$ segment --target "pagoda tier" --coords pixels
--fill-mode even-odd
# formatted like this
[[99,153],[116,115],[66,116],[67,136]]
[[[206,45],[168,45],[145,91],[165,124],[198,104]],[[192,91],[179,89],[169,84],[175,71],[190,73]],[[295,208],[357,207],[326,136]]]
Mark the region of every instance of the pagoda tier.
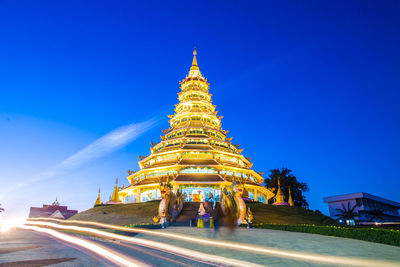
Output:
[[[227,138],[228,131],[221,129],[221,122],[222,116],[217,116],[216,106],[212,104],[212,96],[209,92],[209,83],[202,75],[197,64],[196,51],[194,51],[193,61],[188,75],[181,83],[181,92],[177,94],[179,102],[175,107],[175,113],[169,116],[170,128],[162,131],[161,140],[158,144],[151,143],[151,154],[140,158],[139,164],[140,170],[135,172],[130,172],[128,179],[131,185],[121,191],[120,195],[124,202],[143,201],[142,193],[156,189],[162,178],[167,177],[174,189],[190,187],[205,187],[210,186],[216,190],[228,185],[234,181],[238,181],[252,192],[253,198],[257,199],[257,195],[266,202],[274,194],[261,185],[264,179],[260,174],[251,169],[253,165],[250,160],[242,155],[242,150],[238,144],[232,144],[232,138]],[[157,198],[158,192],[151,192]]]

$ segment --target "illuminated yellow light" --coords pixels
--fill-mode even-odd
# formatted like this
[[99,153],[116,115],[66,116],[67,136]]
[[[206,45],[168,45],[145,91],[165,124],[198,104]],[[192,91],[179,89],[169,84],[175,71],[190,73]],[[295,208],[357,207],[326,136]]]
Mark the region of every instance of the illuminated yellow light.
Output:
[[[87,221],[82,221],[70,220],[66,221],[53,218],[40,218],[33,220],[37,223],[43,223],[35,220],[40,220],[42,219],[56,221],[66,223],[71,223],[84,224],[96,226],[129,232],[141,233],[165,237],[211,246],[233,249],[271,256],[285,258],[296,260],[317,262],[326,264],[359,266],[384,267],[398,266],[398,263],[386,261],[371,260],[367,259],[343,257],[301,252],[293,251],[271,247],[263,247],[240,243],[220,241],[208,240],[185,235],[179,234],[155,231],[144,229],[134,229],[113,225]],[[89,229],[88,227],[83,229]]]

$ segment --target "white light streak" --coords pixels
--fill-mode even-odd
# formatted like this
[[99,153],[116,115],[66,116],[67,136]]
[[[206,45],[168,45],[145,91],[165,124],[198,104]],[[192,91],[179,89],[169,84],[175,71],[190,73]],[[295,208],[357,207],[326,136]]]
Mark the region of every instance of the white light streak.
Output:
[[283,258],[289,258],[295,260],[318,262],[321,263],[338,265],[339,264],[343,265],[381,267],[388,266],[398,266],[398,263],[391,262],[365,259],[361,258],[343,257],[320,254],[301,252],[293,251],[271,247],[267,247],[255,246],[250,244],[221,241],[208,240],[180,234],[156,231],[144,229],[122,227],[120,226],[87,221],[67,220],[68,221],[51,218],[38,218],[38,220],[51,220],[66,223],[73,223],[90,225],[129,232],[133,232],[153,235],[171,238],[194,243],[237,250]]
[[76,226],[72,226],[62,225],[53,223],[38,221],[33,222],[27,222],[28,225],[37,225],[50,227],[60,229],[72,230],[89,233],[107,238],[114,239],[155,249],[164,251],[170,253],[180,255],[186,257],[198,259],[203,261],[207,261],[226,265],[242,267],[242,266],[257,267],[261,266],[261,265],[250,263],[251,262],[242,261],[204,253],[175,246],[159,242],[153,241],[132,237],[114,234],[91,228],[82,227]]
[[24,225],[19,227],[23,228],[21,229],[32,230],[48,234],[54,237],[62,240],[76,245],[91,251],[100,256],[118,265],[123,266],[150,266],[141,261],[135,260],[132,258],[100,245],[90,241],[79,238],[69,235],[61,233],[51,229],[41,228],[42,227]]

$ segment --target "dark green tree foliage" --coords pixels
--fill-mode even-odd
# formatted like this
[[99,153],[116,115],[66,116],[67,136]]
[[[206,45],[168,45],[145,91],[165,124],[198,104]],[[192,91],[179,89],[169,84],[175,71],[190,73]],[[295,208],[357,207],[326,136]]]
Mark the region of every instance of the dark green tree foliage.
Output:
[[372,209],[374,210],[370,210],[366,211],[370,217],[370,221],[373,221],[378,222],[379,218],[380,220],[384,220],[384,210],[382,209]]
[[[299,207],[308,208],[308,204],[304,195],[303,196],[303,192],[308,192],[309,188],[307,184],[303,182],[298,182],[297,177],[292,174],[292,170],[287,168],[283,168],[279,169],[274,169],[270,170],[270,175],[264,180],[264,184],[268,189],[275,188],[274,194],[275,193],[278,185],[278,177],[280,177],[280,181],[281,189],[285,196],[285,201],[288,201],[288,195],[289,187],[290,185],[292,197],[294,202],[294,205]],[[270,199],[270,204],[273,204],[273,199]]]
[[342,209],[336,209],[338,212],[338,214],[334,215],[339,218],[337,219],[346,219],[350,220],[352,219],[354,220],[357,216],[358,218],[358,213],[354,211],[357,206],[355,204],[352,208],[349,201],[347,204],[347,209],[343,203],[342,205]]

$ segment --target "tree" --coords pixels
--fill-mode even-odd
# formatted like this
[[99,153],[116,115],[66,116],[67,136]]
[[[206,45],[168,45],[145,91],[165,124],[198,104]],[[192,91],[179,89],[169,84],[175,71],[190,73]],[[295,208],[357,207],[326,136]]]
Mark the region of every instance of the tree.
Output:
[[342,209],[336,209],[339,213],[334,216],[339,218],[338,219],[350,220],[354,220],[356,216],[357,217],[358,217],[358,213],[354,211],[357,206],[355,204],[352,208],[350,205],[350,202],[348,202],[347,209],[343,203],[342,205]]
[[4,212],[4,208],[1,207],[1,203],[0,206],[0,213],[3,212]]
[[382,209],[372,209],[374,210],[370,210],[366,211],[371,218],[370,217],[370,221],[375,220],[376,223],[378,220],[379,219],[384,220],[384,210]]
[[308,208],[308,204],[304,195],[303,196],[303,192],[308,192],[309,188],[307,184],[303,182],[298,182],[297,177],[292,174],[292,170],[287,168],[283,168],[279,169],[271,169],[268,177],[264,181],[264,186],[270,189],[277,189],[278,183],[278,179],[279,177],[282,192],[283,192],[286,198],[286,202],[288,199],[289,187],[290,185],[292,197],[294,202],[294,205],[300,207]]

